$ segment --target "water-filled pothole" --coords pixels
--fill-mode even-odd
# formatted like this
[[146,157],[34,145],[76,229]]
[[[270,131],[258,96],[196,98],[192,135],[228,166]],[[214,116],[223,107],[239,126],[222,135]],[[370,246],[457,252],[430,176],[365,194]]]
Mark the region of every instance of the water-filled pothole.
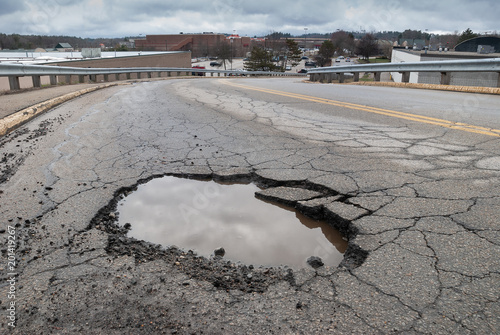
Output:
[[130,194],[118,203],[119,225],[131,224],[129,236],[165,246],[175,245],[184,249],[191,249],[199,255],[207,257],[211,256],[216,248],[225,248],[225,258],[247,264],[269,266],[287,265],[293,268],[305,267],[307,259],[311,256],[319,256],[327,266],[337,266],[342,260],[347,244],[340,233],[325,222],[313,220],[291,208],[266,202],[255,198],[255,192],[260,190],[255,184],[222,184],[211,181],[200,181],[169,176],[155,179],[139,186],[136,191]]

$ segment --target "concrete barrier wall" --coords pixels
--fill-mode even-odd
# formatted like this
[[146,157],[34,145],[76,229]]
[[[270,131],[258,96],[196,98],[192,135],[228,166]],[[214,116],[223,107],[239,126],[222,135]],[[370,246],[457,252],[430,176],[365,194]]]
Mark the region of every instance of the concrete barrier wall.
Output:
[[[43,63],[43,65],[54,66],[63,66],[85,68],[120,68],[143,67],[162,67],[187,68],[191,68],[191,52],[174,52],[172,53],[165,53],[154,55],[139,55],[110,58],[105,58],[91,59],[72,61],[65,61],[50,63]],[[33,85],[31,76],[19,77],[21,89],[31,88]],[[0,91],[10,90],[8,77],[0,77]],[[50,81],[49,76],[41,76],[41,85],[49,85]],[[65,76],[58,76],[57,81],[61,84],[67,84],[69,79]],[[103,75],[97,75],[95,81],[104,83],[105,79]],[[70,83],[78,83],[78,76],[71,76]],[[126,74],[119,74],[119,80],[123,80],[127,79]],[[108,81],[115,81],[115,75],[108,75]],[[147,73],[142,73],[140,78],[147,78]],[[132,74],[130,79],[136,79],[138,74]],[[178,72],[173,72],[170,76],[176,76]],[[159,76],[153,72],[152,78]],[[166,77],[168,73],[162,73],[161,76]],[[86,80],[89,80],[87,76]]]
[[59,66],[81,67],[92,68],[118,68],[141,67],[174,67],[191,68],[191,52],[177,52],[175,53],[165,53],[154,55],[139,55],[111,58],[106,58],[90,59],[75,61],[69,61],[50,63],[46,65]]
[[[498,83],[498,73],[494,72],[452,72],[451,74],[450,85],[465,86],[497,87]],[[427,84],[440,84],[441,74],[439,73],[428,73],[420,72],[419,77],[418,83]]]

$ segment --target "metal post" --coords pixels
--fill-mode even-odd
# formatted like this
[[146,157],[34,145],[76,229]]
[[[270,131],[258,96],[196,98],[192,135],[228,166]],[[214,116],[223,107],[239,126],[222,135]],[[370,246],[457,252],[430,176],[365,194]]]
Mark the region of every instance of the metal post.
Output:
[[401,72],[402,76],[402,82],[405,83],[409,83],[410,79],[410,72]]
[[332,83],[333,81],[333,73],[329,73],[327,76],[327,83]]
[[126,79],[129,80],[131,79],[131,73],[127,72],[129,73],[126,73]]
[[449,72],[441,72],[441,77],[440,84],[443,85],[450,85],[451,79],[451,73]]
[[118,81],[120,80],[120,74],[119,73],[115,73],[115,80]]
[[231,66],[231,70],[233,69],[232,67],[233,63],[232,65],[233,61],[233,41],[234,37],[230,40],[231,48],[231,61],[230,59]]
[[354,82],[359,82],[359,72],[355,72],[354,75]]
[[50,85],[57,85],[57,76],[55,75],[51,75],[49,76],[50,80]]
[[33,87],[41,87],[41,77],[39,76],[32,76]]
[[10,89],[13,90],[19,90],[20,88],[20,86],[19,77],[15,76],[9,76],[9,81]]
[[339,76],[339,83],[344,83],[345,79],[345,77],[344,73],[340,73],[338,74]]
[[374,72],[374,81],[376,82],[380,82],[381,74],[380,72]]
[[66,75],[65,78],[66,84],[71,84],[71,75]]
[[497,87],[499,87],[500,89],[500,72],[498,72]]
[[81,75],[77,76],[79,77],[79,83],[84,83],[85,81],[85,75]]

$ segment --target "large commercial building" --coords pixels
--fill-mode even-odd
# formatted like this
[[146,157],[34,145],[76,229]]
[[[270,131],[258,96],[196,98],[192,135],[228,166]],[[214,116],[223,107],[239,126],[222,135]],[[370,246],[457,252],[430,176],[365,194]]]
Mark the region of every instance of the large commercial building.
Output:
[[258,42],[249,37],[244,37],[234,34],[229,36],[222,34],[209,33],[191,34],[184,34],[159,35],[148,35],[143,39],[135,39],[135,45],[136,49],[148,51],[191,51],[193,57],[204,57],[213,56],[217,53],[216,51],[223,43],[229,43],[232,49],[232,53],[234,57],[245,57],[246,53],[250,51],[253,44]]

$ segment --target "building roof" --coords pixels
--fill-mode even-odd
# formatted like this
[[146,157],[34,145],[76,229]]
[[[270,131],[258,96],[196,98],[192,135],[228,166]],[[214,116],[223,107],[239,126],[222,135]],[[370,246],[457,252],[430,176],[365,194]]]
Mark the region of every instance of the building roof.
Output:
[[455,46],[455,51],[468,52],[477,52],[479,44],[484,46],[488,45],[494,47],[495,52],[500,52],[500,37],[488,36],[482,36],[474,38],[465,41]]
[[60,48],[72,48],[72,46],[68,43],[58,43],[55,48],[57,49]]

